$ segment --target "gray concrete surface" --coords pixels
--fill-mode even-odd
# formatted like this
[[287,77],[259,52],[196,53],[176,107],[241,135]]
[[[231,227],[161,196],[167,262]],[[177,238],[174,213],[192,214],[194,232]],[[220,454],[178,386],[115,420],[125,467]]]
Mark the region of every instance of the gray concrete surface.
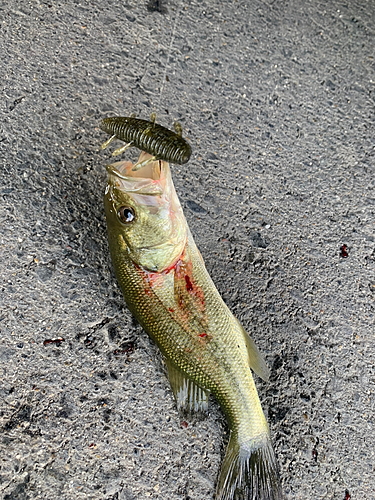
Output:
[[[245,1],[183,0],[166,1],[153,13],[143,1],[50,2],[5,0],[0,4],[1,164],[0,465],[1,499],[131,500],[136,499],[211,500],[227,434],[224,418],[214,400],[207,420],[190,419],[185,424],[177,413],[159,352],[126,310],[111,268],[102,201],[110,152],[98,149],[106,137],[97,127],[101,117],[117,114],[148,118],[151,111],[158,111],[158,122],[170,128],[179,119],[194,151],[189,164],[173,168],[174,181],[191,228],[211,274],[228,305],[249,330],[273,370],[270,383],[257,382],[262,403],[268,417],[288,499],[375,500],[374,366],[375,222],[374,167],[374,1]],[[348,245],[348,258],[340,257],[341,245]],[[63,337],[60,345],[43,341]],[[126,156],[137,157],[133,149]]]

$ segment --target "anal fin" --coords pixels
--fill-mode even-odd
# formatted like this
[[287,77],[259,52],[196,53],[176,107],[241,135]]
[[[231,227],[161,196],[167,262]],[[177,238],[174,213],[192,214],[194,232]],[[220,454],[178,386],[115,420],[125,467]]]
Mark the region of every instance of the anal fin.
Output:
[[166,362],[170,384],[176,400],[178,410],[182,412],[189,413],[197,412],[204,413],[208,412],[208,404],[210,391],[200,387],[178,369],[171,361],[166,359]]
[[250,368],[260,377],[265,381],[269,381],[270,372],[268,367],[258,348],[253,340],[239,322],[238,320],[237,320],[240,327],[242,331],[246,345],[248,354],[248,360]]

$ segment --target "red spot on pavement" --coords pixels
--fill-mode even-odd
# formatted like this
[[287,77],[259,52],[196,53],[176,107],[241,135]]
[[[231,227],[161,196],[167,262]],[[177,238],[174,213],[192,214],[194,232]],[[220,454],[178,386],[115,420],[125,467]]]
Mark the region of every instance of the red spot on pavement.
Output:
[[347,258],[349,254],[348,251],[349,250],[346,244],[343,244],[340,249],[340,257],[345,258]]
[[174,311],[174,309],[172,308],[168,308],[168,309],[172,314]]
[[203,338],[207,337],[207,333],[203,332],[204,333],[199,334],[199,337]]
[[45,346],[49,344],[56,344],[56,346],[60,346],[63,341],[64,343],[65,339],[61,337],[60,338],[52,339],[48,339],[44,340],[43,345]]
[[181,421],[181,427],[186,428],[188,427],[188,423],[185,421]]
[[92,442],[89,446],[89,448],[91,448],[95,446],[94,442],[93,444]]
[[344,500],[350,500],[351,496],[348,490],[345,490],[345,495]]
[[113,351],[114,356],[115,355],[119,355],[128,354],[134,352],[135,348],[134,344],[133,342],[129,342],[123,346],[122,345],[122,349],[117,349]]

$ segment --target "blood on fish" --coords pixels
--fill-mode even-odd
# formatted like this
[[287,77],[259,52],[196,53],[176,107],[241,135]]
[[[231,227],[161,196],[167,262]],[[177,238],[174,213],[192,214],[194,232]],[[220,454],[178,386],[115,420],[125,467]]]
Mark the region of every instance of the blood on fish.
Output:
[[190,279],[188,275],[185,275],[186,287],[187,290],[189,291],[193,291],[193,286]]
[[155,285],[159,281],[161,277],[168,275],[172,270],[177,270],[181,259],[179,259],[167,268],[160,272],[148,271],[142,268],[135,263],[134,262],[134,266],[142,278],[145,284],[149,285],[151,287]]

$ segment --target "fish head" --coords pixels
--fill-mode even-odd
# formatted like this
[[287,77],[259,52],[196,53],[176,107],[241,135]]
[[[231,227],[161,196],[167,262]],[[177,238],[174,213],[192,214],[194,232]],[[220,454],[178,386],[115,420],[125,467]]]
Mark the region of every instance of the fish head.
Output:
[[[119,162],[106,166],[109,176],[104,199],[110,246],[117,252],[122,252],[129,257],[134,264],[152,272],[162,272],[172,267],[179,259],[184,250],[187,239],[187,224],[173,184],[170,169],[168,163],[160,160],[155,160],[137,170],[132,170],[133,164],[128,161]],[[138,159],[138,164],[152,157],[148,154],[143,152]]]

